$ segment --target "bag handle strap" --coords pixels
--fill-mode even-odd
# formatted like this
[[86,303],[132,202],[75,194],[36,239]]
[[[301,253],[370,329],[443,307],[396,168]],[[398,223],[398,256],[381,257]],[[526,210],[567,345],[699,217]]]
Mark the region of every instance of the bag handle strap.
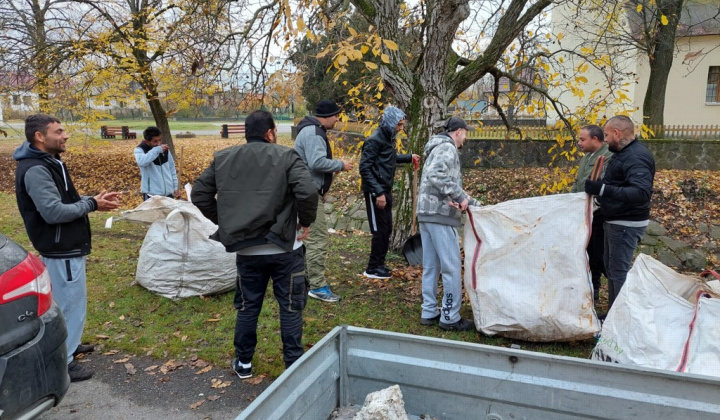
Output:
[[590,179],[591,181],[595,181],[599,179],[601,172],[602,174],[602,169],[605,163],[606,159],[605,155],[600,155],[596,160],[593,166],[593,168],[591,172]]
[[705,291],[701,289],[697,291],[696,296],[696,301],[694,313],[693,317],[689,325],[689,331],[687,339],[683,347],[680,362],[676,370],[678,372],[685,372],[687,366],[690,350],[690,342],[692,337],[695,330],[695,326],[698,314],[698,311],[701,298],[711,298],[711,296]]
[[716,279],[720,280],[720,274],[719,274],[715,271],[711,269],[707,269],[709,270],[704,270],[704,271],[700,273],[700,277],[708,277],[711,275],[715,277]]

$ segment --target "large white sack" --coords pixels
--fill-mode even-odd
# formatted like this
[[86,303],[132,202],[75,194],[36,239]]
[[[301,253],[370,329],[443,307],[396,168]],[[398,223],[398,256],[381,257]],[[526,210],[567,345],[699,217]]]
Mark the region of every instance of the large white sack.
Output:
[[190,202],[158,196],[154,196],[134,209],[122,212],[123,219],[151,224],[140,250],[136,273],[136,280],[140,285],[157,294],[173,299],[227,292],[235,287],[236,273],[235,254],[226,252],[223,245],[207,238],[217,230],[217,226],[203,216],[201,212]]
[[464,284],[471,302],[476,328],[488,335],[498,335],[529,341],[565,341],[591,338],[601,329],[594,309],[591,276],[589,271],[586,247],[590,232],[592,212],[586,193],[576,193],[544,196],[508,201],[496,205],[469,208],[470,215],[464,229],[465,271]]
[[707,294],[703,294],[697,302],[695,318],[691,325],[691,333],[684,351],[685,358],[681,359],[678,371],[720,377],[720,331],[718,327],[720,319],[720,299],[714,298]]
[[679,274],[653,258],[644,254],[639,254],[627,276],[626,281],[616,299],[603,324],[599,340],[592,354],[591,359],[670,370],[676,370],[680,362],[684,345],[688,337],[690,323],[694,314],[696,292],[703,287],[703,282],[697,277]]

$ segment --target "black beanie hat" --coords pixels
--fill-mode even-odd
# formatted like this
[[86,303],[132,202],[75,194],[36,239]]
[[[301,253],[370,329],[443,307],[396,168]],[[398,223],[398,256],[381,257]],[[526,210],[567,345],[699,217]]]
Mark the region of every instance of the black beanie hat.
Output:
[[320,117],[328,117],[333,116],[338,114],[342,111],[338,105],[332,100],[324,99],[317,103],[315,112],[315,116]]

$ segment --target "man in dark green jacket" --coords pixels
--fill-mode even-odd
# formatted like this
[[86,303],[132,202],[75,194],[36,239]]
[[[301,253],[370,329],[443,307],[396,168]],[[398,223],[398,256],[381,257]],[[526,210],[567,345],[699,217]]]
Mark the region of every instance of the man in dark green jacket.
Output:
[[273,290],[280,309],[281,336],[283,344],[283,358],[287,368],[303,354],[302,335],[302,314],[307,298],[307,290],[302,242],[310,233],[310,225],[315,221],[318,202],[317,188],[296,150],[276,144],[277,128],[271,114],[265,111],[254,111],[245,120],[247,144],[228,148],[215,153],[213,162],[194,183],[190,199],[206,217],[218,225],[218,231],[210,237],[222,242],[228,252],[236,252],[238,274],[234,304],[238,311],[235,328],[233,369],[241,379],[252,377],[251,364],[257,342],[257,323],[269,279],[273,278]]
[[[585,181],[589,179],[596,161],[602,156],[608,159],[613,156],[604,140],[604,134],[602,128],[596,125],[587,125],[580,130],[578,137],[578,147],[585,153],[579,163],[576,181],[571,189],[571,193],[584,192]],[[587,251],[592,280],[595,301],[599,300],[599,289],[601,285],[601,276],[605,274],[604,259],[604,217],[600,208],[593,212],[591,236],[587,246]]]

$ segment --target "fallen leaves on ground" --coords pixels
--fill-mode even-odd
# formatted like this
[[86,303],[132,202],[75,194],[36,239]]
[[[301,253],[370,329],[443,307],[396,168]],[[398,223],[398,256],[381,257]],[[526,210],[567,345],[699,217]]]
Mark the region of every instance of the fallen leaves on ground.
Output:
[[136,370],[133,364],[131,363],[125,363],[124,366],[128,375],[135,375],[136,371]]
[[224,381],[220,379],[215,378],[211,378],[211,388],[219,389],[220,388],[224,388],[230,386],[232,383],[232,381]]
[[266,376],[265,374],[261,374],[261,375],[254,376],[250,378],[242,380],[244,381],[242,382],[252,385],[257,385],[261,383]]

